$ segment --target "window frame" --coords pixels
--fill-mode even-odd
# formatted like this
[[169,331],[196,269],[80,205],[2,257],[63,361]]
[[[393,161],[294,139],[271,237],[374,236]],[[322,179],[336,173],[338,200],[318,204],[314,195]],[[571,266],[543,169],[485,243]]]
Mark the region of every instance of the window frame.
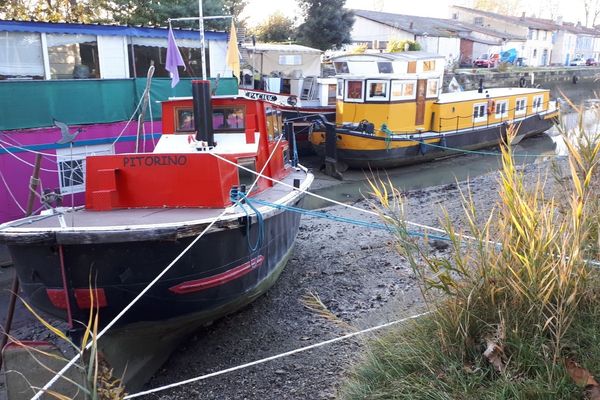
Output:
[[337,79],[336,90],[336,99],[339,100],[343,100],[344,96],[344,80],[342,79]]
[[[426,98],[434,98],[439,97],[440,84],[439,79],[435,78],[436,79],[427,79],[426,96]],[[435,82],[435,90],[436,88],[435,94],[431,93],[430,92],[430,82]]]
[[[533,97],[532,106],[532,112],[537,112],[544,111],[544,96],[542,95],[537,95]],[[536,101],[537,103],[539,100],[539,105],[536,105]]]
[[[508,117],[508,100],[497,100],[495,104],[495,110],[494,114],[497,119]],[[499,111],[502,107],[502,105],[504,109],[500,114]]]
[[[367,101],[378,102],[385,102],[389,101],[390,95],[390,80],[371,79],[367,79],[366,82],[366,91],[367,89],[366,98]],[[371,90],[371,84],[380,84],[384,85],[384,96],[374,96],[370,94]]]
[[[256,178],[256,175],[249,172],[241,168],[237,168],[238,181],[239,185],[244,185],[249,186],[253,183]],[[236,159],[236,164],[257,172],[257,161],[256,157],[240,157]],[[247,182],[245,180],[243,183],[240,174],[248,174],[248,176],[252,178]]]
[[[195,132],[193,109],[192,107],[180,107],[173,107],[174,117],[174,127],[173,131],[177,134],[187,134]],[[182,129],[181,126],[181,119],[180,121],[181,115],[179,114],[185,113],[189,112],[192,117],[192,127],[189,129]]]
[[[488,114],[487,113],[488,107],[488,103],[486,102],[484,103],[474,103],[473,106],[473,112],[472,114],[474,123],[484,122],[487,121]],[[475,112],[476,108],[478,111],[482,111],[481,116],[480,114]]]
[[[359,103],[364,102],[365,94],[365,80],[346,80],[344,83],[344,101],[347,102],[352,102]],[[361,89],[360,98],[349,97],[349,93],[348,92],[352,83],[357,83],[355,82],[360,82],[361,86]]]
[[[390,87],[390,97],[391,101],[395,101],[410,100],[416,99],[416,93],[417,79],[410,80],[406,79],[401,80],[396,78],[395,80],[391,80]],[[412,83],[413,87],[413,95],[405,95],[405,86]],[[402,86],[401,87],[401,95],[394,95],[394,86],[398,85]]]
[[[81,193],[85,191],[86,177],[86,157],[93,155],[110,155],[115,154],[113,144],[99,144],[97,145],[89,145],[60,148],[56,149],[59,190],[62,195]],[[64,185],[67,180],[73,181],[72,176],[65,176],[66,169],[62,168],[67,164],[76,161],[76,166],[81,171],[80,183],[73,185]],[[73,165],[70,165],[70,171],[74,171]]]
[[[515,116],[519,115],[523,115],[527,113],[527,97],[520,97],[522,98],[517,98],[515,102]],[[521,109],[519,109],[519,102],[522,101],[523,103],[523,105]]]

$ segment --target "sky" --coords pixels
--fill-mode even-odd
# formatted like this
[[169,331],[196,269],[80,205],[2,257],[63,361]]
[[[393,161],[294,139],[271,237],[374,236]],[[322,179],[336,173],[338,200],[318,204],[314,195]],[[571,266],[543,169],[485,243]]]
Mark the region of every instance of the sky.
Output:
[[[345,5],[349,8],[375,10],[401,14],[417,15],[441,18],[450,18],[448,7],[452,4],[470,6],[472,0],[423,0],[419,1],[411,0],[347,0]],[[250,27],[258,24],[274,12],[279,11],[289,17],[299,16],[300,12],[296,0],[249,0],[245,11]],[[566,1],[562,0],[556,2],[560,12],[563,16],[564,21],[576,22],[584,20],[582,0],[574,0]],[[547,10],[548,0],[520,0],[528,12],[528,16],[534,13],[543,18],[549,18],[549,15],[543,15]]]

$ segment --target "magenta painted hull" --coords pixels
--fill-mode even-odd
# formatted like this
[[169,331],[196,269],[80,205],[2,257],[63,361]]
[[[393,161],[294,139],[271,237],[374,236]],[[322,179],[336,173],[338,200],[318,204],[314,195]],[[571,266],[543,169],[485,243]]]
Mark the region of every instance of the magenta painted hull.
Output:
[[[28,187],[36,154],[29,150],[38,151],[48,155],[42,157],[40,180],[43,189],[60,189],[56,157],[57,148],[70,148],[65,145],[55,144],[61,137],[60,130],[56,127],[41,128],[5,131],[0,131],[0,205],[0,223],[23,217],[26,208],[29,191]],[[73,149],[81,149],[81,146],[89,146],[101,144],[108,145],[115,143],[115,153],[133,152],[135,148],[135,141],[137,126],[135,121],[126,126],[126,122],[119,122],[106,124],[84,125],[76,125],[70,126],[70,132],[74,132],[78,127],[84,130],[76,137]],[[160,122],[154,122],[154,129],[149,122],[145,123],[145,139],[140,142],[140,151],[152,151],[154,147],[153,134],[161,133],[161,126]],[[81,193],[63,195],[63,206],[79,205],[83,204],[85,194]],[[33,206],[34,211],[40,208],[40,201],[36,198]]]

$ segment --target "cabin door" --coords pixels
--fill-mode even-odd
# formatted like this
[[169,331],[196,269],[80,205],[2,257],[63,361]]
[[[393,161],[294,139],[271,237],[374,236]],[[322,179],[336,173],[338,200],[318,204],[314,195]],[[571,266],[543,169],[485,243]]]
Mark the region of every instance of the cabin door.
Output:
[[424,121],[425,107],[426,101],[426,92],[427,80],[421,79],[417,83],[416,111],[415,125],[423,125]]

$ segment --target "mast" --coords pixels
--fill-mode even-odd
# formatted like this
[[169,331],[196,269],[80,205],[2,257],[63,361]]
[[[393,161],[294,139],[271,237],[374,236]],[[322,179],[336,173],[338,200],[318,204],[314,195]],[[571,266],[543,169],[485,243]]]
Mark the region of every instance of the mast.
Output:
[[198,0],[199,14],[199,26],[200,34],[201,56],[202,76],[202,80],[206,80],[206,71],[205,48],[205,41],[204,28],[203,7],[202,0]]

